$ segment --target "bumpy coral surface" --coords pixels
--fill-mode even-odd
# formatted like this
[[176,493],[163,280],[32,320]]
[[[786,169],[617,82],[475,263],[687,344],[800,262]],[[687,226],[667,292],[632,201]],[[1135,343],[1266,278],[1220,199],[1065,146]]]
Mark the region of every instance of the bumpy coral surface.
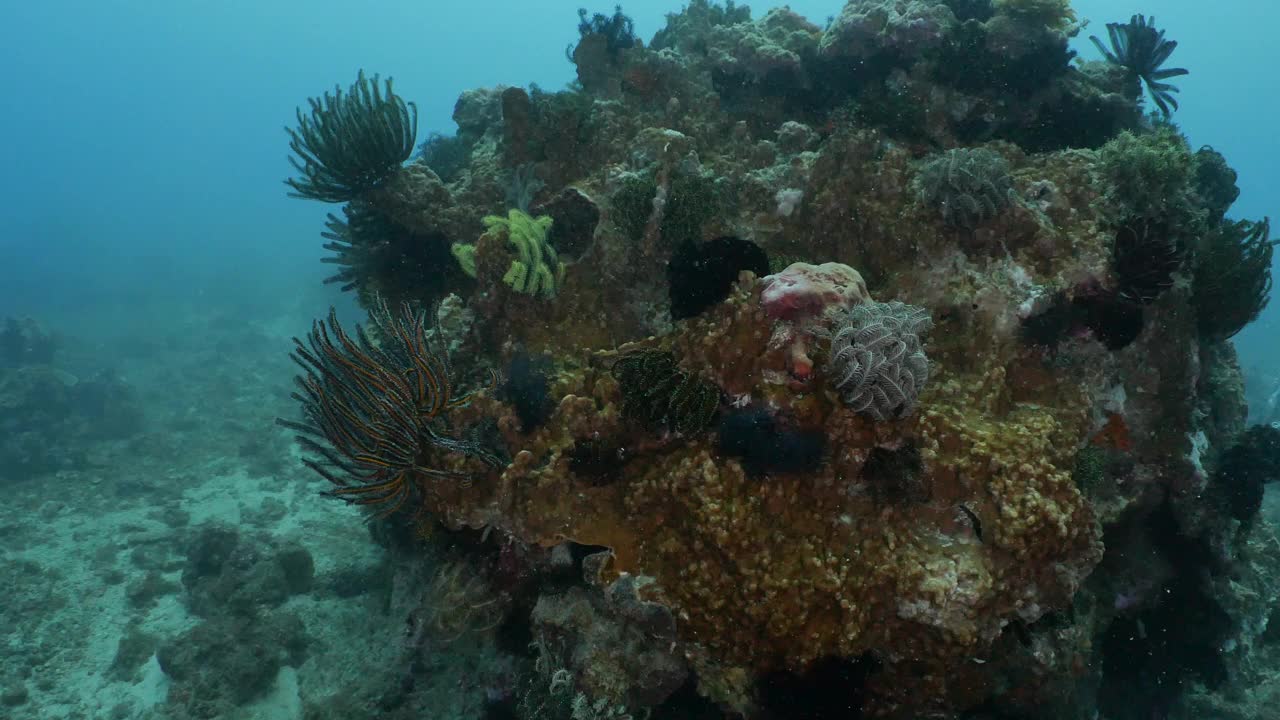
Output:
[[[516,545],[606,548],[589,572],[591,593],[625,577],[674,618],[674,648],[695,670],[701,695],[751,718],[771,701],[752,684],[761,677],[804,673],[832,659],[868,668],[842,706],[877,717],[954,717],[977,706],[1019,708],[1048,717],[1087,717],[1075,679],[1097,684],[1108,650],[1092,643],[1122,618],[1099,564],[1114,547],[1154,540],[1149,517],[1165,518],[1207,558],[1233,555],[1233,519],[1197,502],[1220,450],[1241,429],[1241,409],[1229,400],[1237,373],[1229,348],[1199,333],[1185,268],[1176,265],[1140,303],[1125,295],[1129,273],[1115,267],[1117,229],[1130,218],[1163,214],[1129,183],[1115,158],[1145,148],[1185,155],[1185,142],[1140,124],[1136,97],[1068,63],[1073,17],[1061,2],[1000,2],[961,22],[953,8],[978,4],[917,0],[851,0],[825,30],[784,9],[757,19],[697,2],[672,18],[656,44],[614,47],[587,30],[573,55],[586,88],[548,94],[509,88],[467,93],[458,103],[459,130],[474,145],[468,163],[447,183],[418,162],[365,199],[396,223],[469,243],[483,217],[506,213],[512,169],[529,165],[546,187],[522,186],[531,207],[574,209],[572,239],[544,236],[566,261],[551,293],[532,296],[499,281],[512,266],[508,237],[488,237],[475,245],[476,288],[458,288],[473,323],[450,341],[459,379],[477,378],[523,352],[547,355],[550,417],[535,426],[502,396],[481,395],[449,416],[450,428],[511,461],[497,470],[460,453],[434,459],[470,482],[438,483],[420,498],[420,523],[487,530]],[[913,385],[864,413],[846,403],[850,379],[841,368],[857,334],[841,336],[839,316],[873,300],[892,308],[917,307],[897,329]],[[684,247],[728,237],[752,241],[767,253],[772,276],[743,272],[727,299],[673,321],[666,279]],[[740,423],[711,421],[738,413],[797,438],[817,438],[799,463],[741,452]],[[1195,193],[1189,166],[1156,162],[1190,217],[1219,214],[1222,193]],[[611,679],[581,672],[576,691],[608,687],[610,698],[653,707],[663,693],[628,692],[630,668]],[[558,623],[566,644],[609,634]],[[1172,576],[1153,564],[1141,587],[1158,588]],[[982,159],[980,173],[966,163],[930,165],[928,157]],[[1217,597],[1208,585],[1184,597]],[[1145,710],[1169,707],[1159,696]]]

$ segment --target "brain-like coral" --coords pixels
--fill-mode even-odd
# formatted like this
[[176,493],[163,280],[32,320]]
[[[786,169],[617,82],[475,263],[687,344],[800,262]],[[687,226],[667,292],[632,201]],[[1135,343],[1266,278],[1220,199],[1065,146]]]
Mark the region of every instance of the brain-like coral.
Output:
[[799,73],[801,69],[803,56],[816,50],[820,29],[789,9],[778,8],[771,11],[758,22],[716,26],[708,34],[708,54],[717,69],[760,79],[772,72],[780,70]]
[[798,261],[781,272],[762,279],[761,305],[770,317],[793,322],[814,319],[831,309],[845,309],[870,300],[866,284],[858,271],[842,263],[825,263],[817,266]]
[[944,4],[930,0],[850,0],[826,30],[820,42],[820,52],[825,56],[835,58],[867,58],[886,51],[896,51],[908,56],[916,56],[941,44],[952,30],[956,21],[954,13]]
[[957,148],[925,162],[916,180],[917,195],[923,203],[937,208],[947,225],[972,230],[985,221],[991,219],[1011,203],[1012,183],[1008,163],[999,154],[984,148]]
[[928,310],[895,301],[887,303],[870,302],[854,306],[833,333],[830,355],[826,365],[826,374],[830,382],[840,393],[843,401],[856,411],[880,421],[908,415],[913,411],[919,393],[929,377],[929,362],[923,351],[920,336],[931,328],[932,322]]

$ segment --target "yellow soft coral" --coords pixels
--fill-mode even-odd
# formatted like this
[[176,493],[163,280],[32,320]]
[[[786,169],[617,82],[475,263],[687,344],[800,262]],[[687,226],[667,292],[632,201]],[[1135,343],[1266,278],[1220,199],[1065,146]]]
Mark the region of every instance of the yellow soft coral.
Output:
[[[486,234],[504,234],[517,255],[503,277],[503,282],[517,291],[532,295],[541,295],[549,298],[555,295],[564,275],[564,266],[559,260],[556,252],[547,239],[548,232],[553,222],[550,216],[533,217],[519,209],[511,209],[507,217],[487,216],[483,221],[487,230]],[[474,248],[462,245],[454,245],[454,253],[465,271],[474,276],[475,270]]]

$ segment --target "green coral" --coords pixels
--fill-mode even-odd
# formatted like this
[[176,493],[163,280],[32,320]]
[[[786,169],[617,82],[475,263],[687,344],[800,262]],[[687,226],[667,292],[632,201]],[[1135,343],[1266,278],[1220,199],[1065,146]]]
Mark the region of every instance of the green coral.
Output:
[[340,87],[320,99],[310,98],[311,113],[308,118],[299,107],[297,111],[298,129],[285,128],[291,138],[290,147],[296,156],[288,159],[301,176],[284,181],[293,189],[289,196],[331,202],[345,202],[381,185],[395,173],[415,150],[417,111],[413,102],[407,103],[393,92],[391,78],[386,79],[384,91],[376,74],[370,81],[361,70],[356,81],[345,94]]
[[[699,173],[680,173],[673,176],[668,187],[659,232],[663,244],[669,247],[678,247],[686,242],[696,243],[702,240],[702,226],[722,209],[721,196],[713,178]],[[654,199],[658,189],[656,183],[648,173],[629,175],[623,178],[610,197],[610,219],[613,225],[632,241],[637,242],[643,237],[649,221],[654,212]]]
[[654,35],[651,45],[651,49],[658,50],[672,48],[684,51],[707,52],[707,38],[713,27],[749,22],[751,18],[750,8],[745,5],[738,6],[733,0],[728,0],[722,5],[712,0],[691,0],[680,13],[667,13],[665,26]]
[[626,355],[614,364],[612,373],[619,383],[624,398],[623,415],[651,428],[667,427],[683,435],[690,435],[704,430],[714,420],[719,406],[720,394],[717,387],[693,374],[680,370],[675,358],[671,353],[655,350],[647,350]]
[[1108,195],[1125,216],[1151,218],[1186,217],[1191,204],[1190,192],[1194,163],[1190,149],[1184,137],[1173,127],[1161,126],[1148,133],[1123,132],[1100,149],[1099,154],[1103,174],[1111,184]]
[[1107,468],[1107,455],[1105,450],[1093,445],[1086,445],[1077,452],[1072,475],[1078,489],[1087,495],[1101,487],[1106,476]]
[[[483,219],[487,233],[503,232],[516,252],[516,256],[503,278],[504,283],[521,293],[554,297],[563,278],[565,269],[552,245],[548,242],[548,233],[554,220],[549,216],[533,217],[520,209],[511,209],[507,216],[488,216]],[[464,272],[473,277],[477,274],[475,246],[455,242],[451,249],[454,257]]]
[[689,173],[676,175],[671,181],[660,229],[662,240],[668,247],[677,247],[686,242],[698,242],[702,240],[702,226],[720,210],[719,199],[714,180],[710,177],[699,174]]
[[653,211],[653,200],[657,190],[656,184],[650,176],[637,174],[625,177],[610,197],[610,219],[612,224],[633,242],[638,242],[642,238],[649,218]]

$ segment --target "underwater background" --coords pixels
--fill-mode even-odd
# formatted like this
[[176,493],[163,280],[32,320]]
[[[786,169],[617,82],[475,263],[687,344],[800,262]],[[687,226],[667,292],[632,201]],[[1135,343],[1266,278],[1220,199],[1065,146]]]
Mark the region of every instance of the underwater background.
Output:
[[[693,336],[747,322],[757,280],[799,262],[850,262],[866,275],[906,352],[931,357],[935,395],[951,380],[963,385],[965,344],[983,333],[955,330],[941,307],[979,305],[982,280],[943,285],[904,280],[901,297],[889,288],[903,276],[929,274],[925,260],[871,268],[795,238],[759,243],[771,254],[757,271],[753,254],[737,270],[756,277],[668,317],[664,266],[630,278],[626,336],[584,330],[581,342],[526,297],[465,311],[488,317],[470,341],[452,340],[465,389],[483,387],[485,370],[499,375],[493,392],[462,408],[450,472],[479,474],[488,453],[496,466],[520,468],[522,446],[513,436],[611,484],[643,485],[624,456],[668,453],[673,439],[713,433],[662,473],[730,457],[746,488],[832,476],[880,462],[889,476],[943,465],[901,452],[889,427],[920,410],[924,429],[903,430],[903,438],[953,433],[966,446],[1000,446],[1019,402],[1082,417],[1079,436],[1062,441],[1086,450],[1045,462],[1066,471],[1080,490],[1062,502],[1058,523],[1098,526],[1047,550],[1033,542],[986,561],[1016,569],[1017,585],[980,584],[938,642],[905,640],[929,602],[900,603],[890,614],[904,623],[882,631],[874,609],[859,617],[860,639],[815,640],[839,602],[785,631],[758,630],[778,620],[744,611],[725,623],[752,629],[720,645],[670,628],[720,628],[707,602],[711,590],[673,593],[659,630],[651,597],[579,582],[594,549],[623,547],[642,531],[600,530],[604,521],[566,500],[555,512],[590,517],[561,545],[531,517],[544,507],[514,511],[507,526],[453,496],[424,512],[442,519],[430,533],[406,510],[362,522],[367,513],[319,494],[332,486],[306,466],[289,426],[298,410],[294,341],[333,306],[342,327],[377,309],[367,288],[326,282],[340,267],[323,263],[327,215],[341,206],[291,197],[290,130],[298,107],[356,80],[358,71],[394,78],[394,93],[417,106],[416,146],[435,133],[453,137],[458,96],[477,88],[536,85],[548,94],[583,75],[571,56],[593,29],[579,30],[579,2],[26,2],[9,8],[0,27],[0,62],[8,69],[0,162],[0,718],[1272,718],[1280,694],[1280,634],[1265,621],[1280,606],[1280,451],[1272,437],[1247,428],[1280,422],[1280,304],[1272,304],[1231,338],[1198,338],[1184,306],[1141,310],[1176,328],[1167,344],[1136,341],[1149,359],[1203,346],[1234,344],[1237,361],[1204,349],[1178,400],[1064,399],[1070,393],[1043,377],[1071,374],[1074,348],[1013,379],[1022,350],[1009,350],[1007,399],[990,399],[991,422],[976,430],[929,408],[944,404],[925,392],[867,413],[830,392],[830,407],[795,399],[819,395],[794,354],[741,379],[722,368],[705,371],[717,419],[660,417],[645,439],[592,447],[559,397],[636,408],[628,384],[686,386],[721,357]],[[1070,4],[1086,26],[1069,40],[1081,60],[1104,60],[1089,38],[1142,12],[1178,43],[1168,65],[1189,69],[1170,117],[1192,152],[1211,145],[1237,174],[1227,219],[1261,220],[1277,210],[1280,4],[1250,0],[1077,1]],[[641,179],[690,170],[650,154],[605,157],[584,146],[578,158],[537,158],[547,193],[506,216],[505,197],[492,193],[464,220],[483,256],[481,234],[515,235],[562,186],[591,186],[620,207],[614,166]],[[771,185],[757,208],[744,199],[693,233],[701,240],[787,237],[793,206],[808,208],[821,194]],[[850,191],[907,195],[921,164],[949,148],[938,137],[894,137],[888,129],[877,153],[907,152],[876,188]],[[975,538],[957,544],[997,545],[1014,532],[963,497],[971,489],[932,492],[939,528],[972,523]],[[786,109],[753,114],[724,98],[725,116],[704,126],[706,146],[773,139]],[[883,518],[886,527],[932,510],[912,509],[914,489],[865,493],[874,499],[835,517]],[[1067,146],[1017,154],[1011,186],[1025,197],[1028,177],[1063,158],[1064,177],[1084,178]],[[621,11],[645,44],[681,9],[680,2],[626,2]],[[918,7],[946,6],[954,14],[992,12],[985,0],[852,0],[906,16]],[[1054,265],[1072,244],[1053,245],[1033,283],[1071,292],[1085,271]],[[639,541],[615,569],[660,555],[663,579],[690,577],[664,548],[677,540]],[[841,136],[841,127],[877,126],[869,115],[812,118],[808,153]],[[678,524],[656,497],[680,491],[656,484],[624,502],[666,529]],[[847,4],[838,0],[790,1],[815,38]],[[1202,484],[1188,489],[1152,470],[1177,446]],[[1098,196],[1073,195],[1061,221],[1048,199],[1041,214],[1069,228],[1102,204]],[[649,355],[609,372],[614,352],[652,334],[670,359]],[[1058,328],[1066,339],[1026,344],[1113,347],[1104,330]],[[619,687],[609,662],[642,668],[665,681]],[[921,551],[924,577],[963,576],[964,566],[930,563],[952,550]],[[1117,387],[1143,375],[1143,355],[1114,361]],[[1248,477],[1231,500],[1213,500],[1213,477]],[[939,239],[959,247],[971,236],[930,215]],[[601,103],[631,103],[611,86],[575,90]],[[1052,14],[1054,0],[996,1],[998,15],[1017,5]],[[956,408],[1002,395],[989,387],[952,397]],[[542,493],[572,494],[536,473],[519,477]],[[1154,280],[1153,294],[1184,291],[1189,278]],[[1134,135],[1167,130],[1162,120],[1134,119]],[[833,347],[857,345],[848,328],[827,331]],[[821,595],[790,580],[767,594]],[[786,538],[797,557],[813,549],[799,530]],[[584,295],[565,315],[597,307],[603,295]],[[791,518],[786,499],[764,503],[779,518]],[[617,142],[627,148],[653,143],[643,132]],[[791,654],[782,638],[822,649]],[[975,262],[974,274],[1016,273]],[[881,687],[900,683],[916,706]],[[943,474],[958,487],[970,466]],[[917,580],[874,576],[897,589]],[[1078,477],[1123,487],[1099,492]],[[572,597],[560,606],[539,605],[539,597]],[[1175,425],[1186,448],[1160,435]],[[924,316],[887,306],[899,298]],[[787,445],[758,458],[753,446]],[[485,260],[467,273],[482,285]],[[752,3],[751,21],[773,6]],[[715,336],[727,346],[749,333]]]

